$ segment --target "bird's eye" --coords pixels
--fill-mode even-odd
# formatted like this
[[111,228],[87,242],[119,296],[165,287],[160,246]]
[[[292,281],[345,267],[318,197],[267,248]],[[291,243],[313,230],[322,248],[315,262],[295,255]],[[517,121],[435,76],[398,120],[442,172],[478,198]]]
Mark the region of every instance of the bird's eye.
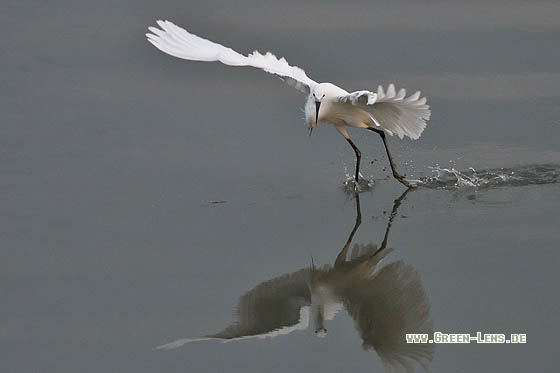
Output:
[[313,92],[313,97],[316,97],[314,93]]
[[325,94],[323,94],[322,98],[326,97],[325,96]]

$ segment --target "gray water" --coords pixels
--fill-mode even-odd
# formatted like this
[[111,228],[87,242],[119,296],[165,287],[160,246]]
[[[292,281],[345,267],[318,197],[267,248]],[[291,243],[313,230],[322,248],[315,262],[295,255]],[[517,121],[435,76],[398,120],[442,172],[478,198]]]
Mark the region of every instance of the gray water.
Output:
[[[161,372],[383,371],[383,361],[394,364],[395,356],[419,369],[422,363],[434,372],[557,372],[559,312],[560,141],[560,5],[556,2],[386,2],[309,4],[288,1],[265,5],[254,1],[232,3],[173,1],[72,2],[8,1],[0,14],[5,31],[0,42],[2,72],[0,144],[0,356],[2,372],[122,371]],[[309,138],[302,118],[303,96],[274,77],[252,69],[183,61],[162,54],[145,41],[144,32],[157,18],[167,18],[197,33],[243,52],[271,50],[304,69],[317,81],[329,80],[349,90],[374,89],[381,83],[424,92],[432,108],[432,118],[419,141],[388,139],[398,169],[418,186],[403,196],[404,187],[393,179],[381,143],[376,135],[357,130],[350,133],[363,154],[362,174],[369,182],[358,197],[345,184],[354,167],[353,151],[331,126],[319,126]],[[397,337],[407,332],[527,334],[526,344],[437,344],[412,348]],[[320,282],[337,284],[338,306],[318,318],[309,289]],[[222,343],[224,332],[253,335]],[[309,324],[298,324],[301,310],[309,310]],[[156,347],[184,339],[191,341],[170,349]],[[260,291],[266,297],[242,303]]]

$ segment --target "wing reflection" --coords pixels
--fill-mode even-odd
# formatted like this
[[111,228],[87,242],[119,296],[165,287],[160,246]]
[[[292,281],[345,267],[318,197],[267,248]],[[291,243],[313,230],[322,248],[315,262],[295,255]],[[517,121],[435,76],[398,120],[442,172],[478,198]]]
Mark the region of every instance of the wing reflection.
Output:
[[398,209],[408,191],[405,191],[394,203],[382,242],[379,247],[374,244],[355,244],[350,248],[354,235],[361,223],[360,196],[356,194],[356,217],[355,224],[344,246],[332,266],[306,268],[263,282],[240,297],[236,310],[236,320],[229,326],[217,333],[193,339],[181,339],[159,346],[158,349],[173,349],[190,342],[205,340],[220,340],[225,342],[253,338],[272,338],[308,328],[311,318],[316,335],[322,338],[328,334],[324,322],[333,319],[338,311],[345,309],[352,318],[362,340],[362,348],[375,350],[383,362],[387,371],[413,371],[414,361],[427,370],[436,349],[433,344],[408,344],[405,337],[406,333],[422,333],[433,334],[433,324],[430,318],[430,305],[419,276],[413,267],[401,260],[379,267],[380,262],[394,249],[386,248],[389,233]]

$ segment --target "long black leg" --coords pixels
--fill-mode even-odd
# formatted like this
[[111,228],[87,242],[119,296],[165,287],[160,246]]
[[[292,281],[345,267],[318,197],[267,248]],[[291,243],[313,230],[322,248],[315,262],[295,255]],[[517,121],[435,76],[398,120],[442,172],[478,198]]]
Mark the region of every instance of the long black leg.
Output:
[[361,153],[360,151],[354,143],[348,138],[346,138],[346,139],[350,145],[351,145],[355,152],[356,157],[356,161],[355,178],[356,183],[358,183],[359,179],[359,169],[361,157]]
[[369,127],[368,129],[379,134],[382,140],[387,154],[394,178],[396,179],[404,185],[409,188],[413,187],[397,172],[395,167],[388,147],[386,141],[386,135],[384,131],[374,128]]
[[393,207],[389,217],[382,243],[372,256],[372,257],[376,255],[386,249],[389,234],[393,221],[396,216],[398,208],[400,207],[401,203],[404,199],[410,190],[411,189],[406,189],[403,193],[399,198],[394,201]]
[[[412,189],[406,189],[400,196],[398,199],[394,200],[393,207],[389,217],[383,239],[381,245],[374,253],[370,255],[370,258],[376,258],[374,265],[385,256],[388,252],[384,255],[378,258],[377,255],[387,249],[388,236],[393,222],[397,214],[398,209],[408,193]],[[337,267],[346,262],[348,250],[350,245],[357,230],[361,223],[361,216],[360,198],[358,193],[355,193],[356,209],[356,217],[354,226],[345,244],[339,254],[337,255],[334,266]]]
[[394,203],[391,214],[390,213],[389,219],[384,236],[384,237],[379,250],[382,250],[386,248],[389,232],[393,221],[397,213],[398,208],[400,207],[401,203],[404,199],[410,190],[411,189],[408,189],[404,191],[404,192],[399,198],[394,201]]
[[337,256],[335,263],[335,267],[345,262],[346,260],[348,249],[350,245],[357,230],[361,223],[361,215],[360,198],[358,193],[355,193],[356,209],[356,214],[355,223],[353,228],[344,246],[341,251]]

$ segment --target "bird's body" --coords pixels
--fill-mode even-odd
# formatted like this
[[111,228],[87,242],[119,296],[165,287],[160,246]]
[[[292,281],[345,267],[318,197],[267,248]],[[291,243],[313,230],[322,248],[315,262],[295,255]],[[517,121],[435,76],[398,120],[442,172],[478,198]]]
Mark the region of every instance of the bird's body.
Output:
[[404,89],[396,90],[394,85],[390,84],[386,91],[380,85],[376,93],[365,90],[349,92],[331,83],[319,83],[309,78],[301,68],[289,65],[284,58],[279,59],[269,52],[264,55],[256,51],[246,56],[240,54],[231,49],[192,34],[168,21],[157,21],[160,28],[150,27],[151,33],[146,34],[149,42],[165,53],[184,59],[203,61],[219,61],[225,64],[235,66],[252,66],[279,76],[289,84],[308,95],[305,107],[305,120],[311,132],[320,122],[333,124],[339,133],[349,142],[356,154],[356,166],[355,179],[358,183],[361,153],[348,135],[346,127],[351,127],[367,129],[377,133],[381,136],[387,153],[394,177],[406,186],[411,187],[396,171],[385,138],[385,134],[396,135],[402,139],[405,135],[412,139],[418,139],[426,126],[426,122],[430,117],[430,110],[425,97],[420,97],[420,91],[408,97]]

